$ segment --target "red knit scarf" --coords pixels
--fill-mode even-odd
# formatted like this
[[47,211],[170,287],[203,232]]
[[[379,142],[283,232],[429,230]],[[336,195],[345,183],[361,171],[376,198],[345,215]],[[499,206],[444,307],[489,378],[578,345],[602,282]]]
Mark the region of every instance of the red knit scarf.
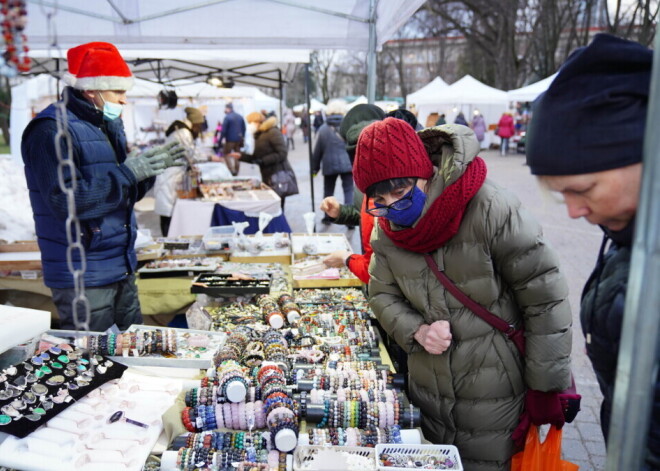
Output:
[[379,218],[379,225],[396,246],[417,253],[428,253],[438,249],[442,246],[457,233],[466,207],[468,203],[481,187],[486,177],[487,170],[485,162],[479,157],[475,157],[458,180],[444,189],[440,195],[431,205],[427,211],[414,227],[398,230],[391,230],[390,221],[383,217]]

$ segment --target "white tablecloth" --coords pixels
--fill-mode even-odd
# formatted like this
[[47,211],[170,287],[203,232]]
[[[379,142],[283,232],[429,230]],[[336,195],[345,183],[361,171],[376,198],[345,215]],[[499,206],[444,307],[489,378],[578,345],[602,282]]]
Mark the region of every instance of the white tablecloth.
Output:
[[229,209],[242,212],[249,217],[258,217],[259,212],[264,212],[270,214],[274,217],[281,215],[281,205],[279,196],[273,190],[254,190],[242,192],[236,192],[237,198],[216,202],[210,201],[187,199],[178,199],[175,204],[169,229],[168,237],[175,237],[185,235],[204,235],[210,226],[215,204],[219,204]]

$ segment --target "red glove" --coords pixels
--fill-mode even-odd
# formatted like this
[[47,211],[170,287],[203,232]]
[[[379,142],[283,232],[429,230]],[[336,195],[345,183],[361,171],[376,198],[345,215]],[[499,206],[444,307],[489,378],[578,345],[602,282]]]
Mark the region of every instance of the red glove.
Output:
[[560,398],[558,392],[543,392],[531,389],[526,392],[524,413],[521,416],[519,424],[512,434],[512,438],[517,446],[523,446],[527,432],[531,424],[535,425],[552,424],[559,430],[562,428],[565,422],[564,414]]

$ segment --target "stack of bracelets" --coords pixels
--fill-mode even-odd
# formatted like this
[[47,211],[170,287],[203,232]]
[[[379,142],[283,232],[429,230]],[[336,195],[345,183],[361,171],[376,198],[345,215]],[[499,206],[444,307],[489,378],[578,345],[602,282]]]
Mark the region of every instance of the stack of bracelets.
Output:
[[284,293],[279,296],[278,301],[279,306],[282,313],[290,324],[296,324],[301,316],[301,309],[298,305],[294,300],[293,296],[287,293]]
[[365,428],[378,427],[382,428],[396,425],[400,425],[400,403],[398,398],[393,402],[384,402],[357,400],[332,400],[326,399],[323,404],[324,408],[322,420],[317,424],[318,428],[328,427],[335,428]]
[[299,404],[289,397],[286,387],[286,378],[284,373],[278,366],[270,364],[260,368],[257,374],[257,381],[263,402],[263,406],[266,417],[266,424],[270,432],[273,447],[285,453],[296,447],[299,428]]
[[247,430],[253,428],[266,428],[266,416],[263,401],[232,403],[227,402],[213,405],[205,405],[195,401],[193,396],[190,403],[186,402],[186,404],[196,404],[185,408],[182,412],[182,421],[185,428],[190,432],[201,432],[215,430],[219,428],[224,428],[234,430]]
[[263,294],[256,297],[257,305],[261,308],[264,322],[271,327],[278,329],[282,327],[285,322],[285,318],[279,307],[275,298],[267,294]]
[[278,330],[270,330],[265,332],[262,338],[264,349],[265,360],[276,363],[287,371],[290,369],[289,358],[289,351],[288,344],[283,335]]
[[152,354],[164,354],[175,355],[177,352],[177,336],[175,331],[171,329],[155,329],[153,330],[141,329],[135,332],[126,332],[122,334],[92,335],[81,337],[76,342],[77,346],[89,350],[91,354],[95,354],[107,356],[140,356]]
[[251,337],[251,329],[241,326],[234,329],[225,342],[223,346],[219,349],[214,358],[214,363],[216,366],[226,360],[241,361],[245,349]]
[[232,402],[239,402],[244,401],[250,385],[250,383],[242,366],[236,360],[225,360],[216,368],[217,386],[217,402],[224,402],[228,400]]
[[178,469],[184,471],[199,469],[224,470],[235,469],[286,470],[286,455],[270,448],[269,432],[208,432],[178,437],[174,441],[173,446],[178,449],[176,464]]
[[383,443],[387,443],[398,444],[402,443],[400,426],[395,425],[387,428],[368,427],[363,429],[349,427],[351,428],[344,428],[310,429],[308,433],[309,435],[309,445],[332,446],[344,446],[375,447],[376,444]]

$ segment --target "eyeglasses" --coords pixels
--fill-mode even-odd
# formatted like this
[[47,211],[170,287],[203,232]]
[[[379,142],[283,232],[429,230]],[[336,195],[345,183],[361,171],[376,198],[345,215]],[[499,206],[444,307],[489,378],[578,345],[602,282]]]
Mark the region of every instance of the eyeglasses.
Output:
[[366,212],[373,216],[378,217],[382,217],[387,215],[392,210],[400,211],[407,209],[411,207],[413,203],[412,199],[415,187],[418,179],[416,178],[413,184],[411,189],[408,193],[398,200],[389,205],[386,206],[375,203],[377,207],[366,209]]

